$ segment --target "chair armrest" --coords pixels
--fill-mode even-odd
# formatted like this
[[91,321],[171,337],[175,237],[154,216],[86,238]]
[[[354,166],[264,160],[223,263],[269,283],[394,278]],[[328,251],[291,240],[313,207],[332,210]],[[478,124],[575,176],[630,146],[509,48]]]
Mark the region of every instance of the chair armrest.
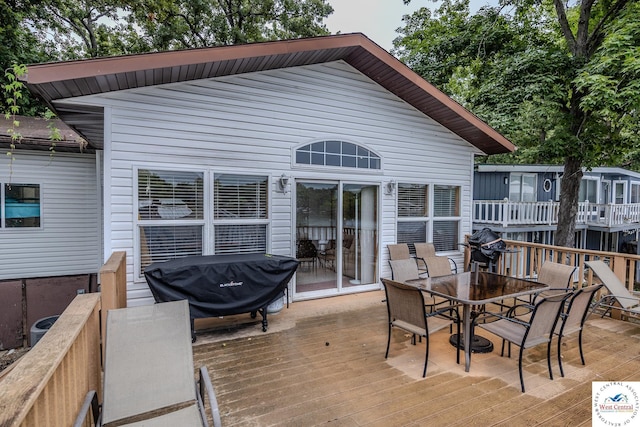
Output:
[[[453,320],[459,321],[460,317],[458,310],[458,308],[463,306],[460,304],[450,304],[443,308],[437,310],[430,313],[427,313],[427,317],[431,317],[439,315],[449,318]],[[447,312],[451,313],[455,313],[455,320],[453,314],[446,314]]]
[[453,266],[453,270],[454,274],[457,274],[458,272],[457,264],[453,258],[448,258],[450,262]]
[[205,391],[206,393],[210,404],[212,415],[213,423],[214,427],[221,427],[221,420],[220,415],[219,408],[216,397],[206,366],[202,366],[199,371],[200,372],[199,385],[199,398],[202,402],[204,397]]
[[[521,320],[513,316],[513,312],[516,307],[525,307],[526,309],[533,310],[533,306],[526,304],[519,304],[510,308],[505,314],[501,313],[489,312],[485,312],[481,317],[484,319],[488,317],[494,317],[500,319],[505,320],[525,326],[529,326],[528,322]],[[481,318],[479,316],[476,320],[476,323],[478,323],[477,320]]]
[[100,406],[98,402],[98,398],[97,394],[95,390],[90,390],[86,395],[83,404],[73,425],[73,427],[81,427],[85,425],[86,418],[90,409],[92,413],[92,418],[95,426],[97,427],[101,425]]

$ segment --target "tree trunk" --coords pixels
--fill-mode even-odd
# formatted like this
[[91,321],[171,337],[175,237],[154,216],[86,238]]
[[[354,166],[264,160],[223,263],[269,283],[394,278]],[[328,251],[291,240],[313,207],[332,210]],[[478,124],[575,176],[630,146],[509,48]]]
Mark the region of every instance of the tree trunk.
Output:
[[575,247],[575,230],[578,207],[579,188],[583,174],[581,161],[577,158],[568,156],[565,160],[563,176],[561,182],[560,201],[558,219],[558,225],[554,243],[559,246],[571,247]]

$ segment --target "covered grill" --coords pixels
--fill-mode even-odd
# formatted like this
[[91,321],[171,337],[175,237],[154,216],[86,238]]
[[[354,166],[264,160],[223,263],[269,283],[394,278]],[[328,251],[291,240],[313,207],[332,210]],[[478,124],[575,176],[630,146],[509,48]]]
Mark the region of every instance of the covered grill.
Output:
[[506,249],[506,244],[498,234],[489,228],[484,228],[470,236],[468,241],[471,252],[471,262],[475,262],[483,264],[487,266],[489,270],[493,271],[501,255]]
[[195,256],[154,263],[145,268],[144,274],[156,302],[166,302],[187,299],[189,303],[192,326],[195,318],[213,317],[249,313],[255,318],[258,311],[262,316],[263,331],[267,331],[267,306],[277,298],[283,295],[285,289],[297,268],[298,262],[295,258],[265,254]]

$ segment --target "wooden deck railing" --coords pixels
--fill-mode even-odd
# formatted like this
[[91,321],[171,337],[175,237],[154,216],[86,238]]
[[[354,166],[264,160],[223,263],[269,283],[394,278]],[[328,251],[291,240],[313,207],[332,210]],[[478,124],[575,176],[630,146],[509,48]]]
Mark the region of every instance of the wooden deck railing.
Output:
[[73,424],[87,392],[91,390],[99,390],[101,382],[100,349],[100,294],[92,293],[77,296],[37,344],[18,361],[15,366],[0,382],[0,426],[68,426]]
[[574,283],[578,286],[590,286],[594,281],[593,275],[584,262],[593,259],[601,259],[608,263],[612,270],[631,292],[638,292],[640,288],[640,256],[622,253],[586,250],[524,242],[509,240],[505,240],[508,250],[499,259],[497,267],[499,273],[527,278],[535,278],[543,262],[548,260],[576,266],[577,268],[574,278]]
[[[126,255],[122,252],[115,252],[100,271],[101,293],[78,295],[34,348],[15,364],[8,373],[0,378],[0,427],[37,426],[67,426],[72,424],[88,391],[95,390],[101,395],[101,342],[100,317],[105,318],[108,309],[126,307]],[[498,264],[499,273],[535,278],[543,261],[550,260],[578,266],[575,278],[576,284],[584,286],[591,284],[594,278],[586,269],[585,262],[590,259],[605,259],[619,278],[626,284],[629,290],[634,291],[637,285],[640,256],[620,253],[591,251],[507,240],[509,252],[502,255]]]
[[101,293],[78,294],[40,341],[17,362],[0,379],[0,427],[63,426],[72,425],[89,390],[95,390],[101,395],[102,360],[101,353],[101,311],[104,318],[108,309],[126,306],[126,289],[125,252],[115,252],[101,270]]

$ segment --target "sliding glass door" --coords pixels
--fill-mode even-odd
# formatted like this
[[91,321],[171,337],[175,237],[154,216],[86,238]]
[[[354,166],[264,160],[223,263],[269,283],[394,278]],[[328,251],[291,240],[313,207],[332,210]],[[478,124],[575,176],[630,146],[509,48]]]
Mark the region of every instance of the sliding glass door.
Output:
[[354,287],[377,283],[378,213],[378,186],[367,184],[341,184],[337,182],[316,182],[296,181],[296,256],[300,262],[296,276],[296,294],[306,297],[331,295],[355,290]]

